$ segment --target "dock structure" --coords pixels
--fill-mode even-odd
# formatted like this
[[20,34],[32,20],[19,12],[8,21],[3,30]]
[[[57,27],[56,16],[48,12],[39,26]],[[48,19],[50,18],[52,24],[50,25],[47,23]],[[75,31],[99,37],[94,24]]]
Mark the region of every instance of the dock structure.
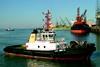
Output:
[[100,27],[98,26],[94,26],[92,27],[91,28],[91,32],[94,33],[100,34]]
[[97,4],[96,15],[96,24],[99,28],[100,26],[100,0],[97,0]]
[[91,32],[96,33],[100,33],[100,0],[97,0],[97,4],[96,8],[97,6],[96,11],[96,26],[91,27]]

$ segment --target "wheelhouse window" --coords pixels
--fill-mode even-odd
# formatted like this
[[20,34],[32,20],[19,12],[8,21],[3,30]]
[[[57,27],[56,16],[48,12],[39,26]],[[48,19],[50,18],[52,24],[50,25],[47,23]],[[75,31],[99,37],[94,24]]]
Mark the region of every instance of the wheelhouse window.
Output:
[[49,41],[54,40],[54,34],[52,33],[45,33],[43,34],[42,35],[42,40],[48,40],[46,41],[51,40]]
[[47,40],[48,36],[49,35],[44,34],[46,35],[43,35],[43,40]]
[[45,35],[43,35],[43,40],[45,40]]
[[43,35],[43,39],[45,36],[46,35]]
[[49,35],[45,35],[47,39],[48,36]]
[[50,36],[49,34],[49,37],[53,37],[52,33]]

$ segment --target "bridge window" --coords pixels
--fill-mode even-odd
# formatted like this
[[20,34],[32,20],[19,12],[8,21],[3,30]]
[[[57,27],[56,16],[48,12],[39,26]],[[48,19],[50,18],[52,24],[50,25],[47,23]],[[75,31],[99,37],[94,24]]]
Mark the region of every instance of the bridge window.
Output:
[[43,35],[43,39],[45,36],[46,35]]
[[53,37],[53,35],[49,35],[49,37]]

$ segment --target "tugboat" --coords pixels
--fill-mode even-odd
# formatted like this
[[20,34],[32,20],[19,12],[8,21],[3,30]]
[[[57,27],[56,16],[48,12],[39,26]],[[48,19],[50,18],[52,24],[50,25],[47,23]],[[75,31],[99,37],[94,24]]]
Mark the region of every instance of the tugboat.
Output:
[[71,28],[71,32],[75,34],[85,34],[89,33],[91,29],[90,28],[88,24],[86,23],[87,21],[86,20],[86,16],[85,15],[87,11],[86,9],[83,14],[80,16],[80,10],[81,9],[77,8],[77,15],[76,20],[72,26]]
[[91,43],[87,43],[86,41],[71,41],[70,44],[67,44],[63,39],[59,41],[57,41],[55,37],[56,37],[56,35],[55,30],[54,32],[52,28],[50,28],[51,21],[51,17],[50,14],[51,14],[49,10],[48,11],[48,12],[44,14],[45,16],[46,21],[45,22],[45,26],[42,28],[37,28],[33,30],[29,38],[28,42],[23,45],[18,45],[8,46],[4,48],[5,55],[11,55],[30,58],[42,59],[57,60],[80,60],[89,59],[91,55],[95,50],[96,48],[95,49],[95,44]]

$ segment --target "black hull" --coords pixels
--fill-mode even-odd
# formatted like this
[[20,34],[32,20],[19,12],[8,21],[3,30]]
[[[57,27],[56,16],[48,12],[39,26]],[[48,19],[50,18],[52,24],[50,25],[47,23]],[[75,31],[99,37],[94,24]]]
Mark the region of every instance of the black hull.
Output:
[[[90,25],[84,24],[75,24],[71,27],[71,31],[77,30],[82,31],[84,32],[80,32],[76,31],[75,33],[86,34],[90,32],[91,30],[89,26]],[[72,33],[74,33],[73,31]]]
[[14,46],[9,46],[5,48],[4,49],[6,55],[11,55],[23,57],[32,58],[42,59],[57,60],[83,60],[90,59],[90,57],[93,52],[94,50],[95,52],[95,47],[90,47],[87,49],[88,48],[83,49],[85,48],[66,48],[66,50],[62,51],[42,51],[30,50],[26,50],[22,48],[19,47],[22,45],[16,45]]

